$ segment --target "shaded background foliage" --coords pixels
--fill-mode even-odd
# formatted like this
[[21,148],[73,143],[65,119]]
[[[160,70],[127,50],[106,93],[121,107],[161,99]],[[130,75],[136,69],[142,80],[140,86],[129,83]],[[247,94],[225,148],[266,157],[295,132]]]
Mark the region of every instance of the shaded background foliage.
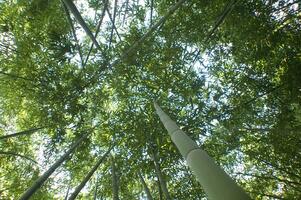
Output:
[[[15,199],[22,194],[43,171],[61,155],[76,138],[84,133],[91,133],[72,155],[33,197],[33,199],[63,199],[68,190],[72,191],[112,143],[117,143],[113,150],[116,163],[120,199],[142,199],[145,195],[137,177],[138,171],[143,175],[155,199],[165,199],[160,188],[152,154],[156,155],[170,194],[175,199],[206,199],[201,187],[188,169],[154,112],[152,101],[156,99],[174,120],[204,149],[255,199],[301,199],[301,150],[301,101],[300,1],[271,1],[255,0],[251,1],[197,0],[187,1],[150,37],[133,52],[114,66],[109,65],[115,61],[157,21],[161,18],[176,1],[117,1],[117,8],[114,1],[108,1],[108,9],[114,20],[110,21],[109,14],[105,11],[105,19],[96,38],[100,45],[99,49],[93,48],[86,66],[80,59],[79,48],[84,58],[88,55],[91,42],[71,15],[71,20],[79,41],[75,37],[61,1],[17,1],[7,0],[0,3],[0,61],[0,91],[1,135],[37,127],[44,127],[35,133],[0,141],[0,199]],[[99,168],[77,199],[112,199],[110,161],[106,160]],[[103,1],[94,0],[82,7],[83,1],[74,1],[91,30],[95,33],[104,5]],[[36,160],[38,164],[18,156],[8,155],[2,152],[13,152]]]

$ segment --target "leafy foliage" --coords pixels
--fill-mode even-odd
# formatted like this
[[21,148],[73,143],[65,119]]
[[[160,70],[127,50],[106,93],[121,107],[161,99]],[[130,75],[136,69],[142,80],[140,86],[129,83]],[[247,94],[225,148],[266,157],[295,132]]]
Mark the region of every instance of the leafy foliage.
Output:
[[[112,153],[115,159],[120,199],[146,199],[142,184],[138,180],[138,172],[142,174],[154,199],[164,199],[155,168],[152,154],[156,155],[170,195],[174,199],[205,199],[206,195],[189,170],[154,112],[152,101],[157,100],[182,129],[204,149],[255,199],[301,199],[301,139],[301,51],[300,1],[227,1],[223,0],[203,1],[196,0],[184,2],[175,13],[133,51],[123,58],[124,53],[149,30],[151,26],[162,18],[177,1],[108,1],[107,9],[103,9],[107,2],[96,0],[74,2],[92,33],[99,32],[95,37],[100,47],[90,49],[92,42],[72,15],[69,21],[61,1],[24,0],[20,1],[6,0],[0,2],[0,83],[0,136],[37,127],[44,127],[34,133],[0,140],[0,199],[16,199],[53,163],[65,152],[76,137],[89,132],[89,136],[51,177],[33,197],[33,199],[63,199],[72,192],[108,148],[115,144]],[[111,162],[107,159],[99,168],[80,194],[77,199],[113,199]],[[104,10],[104,18],[97,32],[97,27]],[[89,54],[88,63],[81,62]],[[15,153],[9,155],[2,152]]]

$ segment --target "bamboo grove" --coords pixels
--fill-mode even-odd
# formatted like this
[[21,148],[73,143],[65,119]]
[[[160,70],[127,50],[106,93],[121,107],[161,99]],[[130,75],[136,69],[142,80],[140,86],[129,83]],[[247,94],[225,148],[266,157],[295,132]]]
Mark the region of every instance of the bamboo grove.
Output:
[[192,199],[301,199],[301,191],[301,2],[294,0],[254,0],[250,1],[200,0],[51,0],[1,0],[0,6],[0,199],[34,199],[38,200],[59,199],[123,200],[144,199],[153,200]]

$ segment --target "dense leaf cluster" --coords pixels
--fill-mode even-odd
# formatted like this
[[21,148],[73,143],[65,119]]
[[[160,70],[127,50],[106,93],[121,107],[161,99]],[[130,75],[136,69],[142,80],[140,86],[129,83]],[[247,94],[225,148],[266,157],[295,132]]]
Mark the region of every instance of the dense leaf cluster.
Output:
[[[166,199],[164,186],[159,180],[161,176],[172,199],[205,199],[206,195],[189,170],[154,111],[153,100],[157,101],[180,126],[191,137],[221,165],[254,199],[301,199],[301,193],[301,40],[300,1],[279,1],[254,0],[250,1],[200,0],[186,1],[153,32],[134,49],[128,52],[131,47],[145,35],[150,28],[168,13],[169,8],[176,4],[176,0],[114,1],[74,1],[89,30],[94,34],[99,46],[95,46],[78,21],[59,0],[48,1],[36,0],[0,0],[0,199],[16,199],[53,163],[69,148],[71,143],[85,133],[90,134],[34,195],[31,199],[64,199],[70,195],[105,152],[114,144],[111,154],[99,167],[79,195],[77,199],[112,199],[117,184],[120,199],[145,199],[146,195],[141,175],[149,189],[153,199]],[[24,134],[4,139],[1,137],[21,130],[30,130]],[[113,184],[112,177],[117,177],[117,183]]]

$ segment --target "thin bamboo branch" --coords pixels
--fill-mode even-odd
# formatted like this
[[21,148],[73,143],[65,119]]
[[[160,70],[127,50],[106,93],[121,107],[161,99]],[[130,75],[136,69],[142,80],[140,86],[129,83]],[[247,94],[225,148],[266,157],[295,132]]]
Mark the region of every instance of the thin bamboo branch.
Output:
[[137,174],[142,184],[148,200],[153,200],[153,198],[147,185],[145,181],[140,172],[137,173]]
[[12,78],[19,79],[32,82],[34,80],[20,76],[13,74],[1,71],[0,70],[0,74],[11,77]]
[[98,187],[99,176],[97,175],[95,186],[94,197],[93,195],[93,200],[96,200],[97,199]]
[[113,29],[114,29],[119,40],[121,40],[121,37],[119,33],[115,24],[115,21],[112,16],[107,6],[106,10],[108,14],[110,20],[112,24]]
[[[219,17],[216,21],[213,27],[208,33],[204,41],[205,44],[209,42],[208,41],[212,39],[212,37],[218,28],[224,21],[226,18],[230,13],[231,12],[238,1],[239,0],[233,0],[233,1],[228,3],[225,7],[223,11]],[[193,63],[195,63],[199,56],[201,52],[201,50],[199,49],[196,54],[195,59],[194,57]]]
[[113,17],[112,22],[112,28],[111,30],[109,42],[108,48],[109,50],[112,42],[114,30],[115,22],[116,14],[117,10],[117,6],[118,0],[113,1],[115,2],[114,5]]
[[205,43],[208,42],[208,41],[217,29],[224,21],[226,17],[231,12],[238,1],[237,0],[233,0],[235,1],[229,2],[226,6],[226,7],[218,19],[215,23],[214,27],[211,29],[207,35],[205,42]]
[[[108,4],[108,0],[103,0],[104,4],[104,5],[100,18],[99,22],[96,29],[95,36],[94,36],[96,39],[100,30],[100,28],[102,24],[105,14],[105,12],[107,8]],[[84,62],[83,67],[83,69],[86,65],[88,60],[93,48],[94,44],[93,42],[90,47],[89,51]]]
[[12,137],[16,137],[29,134],[32,134],[41,129],[43,129],[46,127],[40,127],[36,128],[33,128],[26,130],[15,133],[2,136],[0,136],[0,140],[5,139],[11,138]]
[[72,1],[73,0],[62,0],[70,11],[71,11],[75,18],[81,26],[85,31],[86,33],[90,38],[93,42],[95,46],[99,49],[100,49],[100,47],[96,39],[93,35],[91,31],[88,27],[81,15],[80,13]]
[[70,187],[70,182],[72,181],[69,181],[69,183],[66,194],[64,200],[67,200],[69,195]]
[[69,198],[69,200],[74,200],[80,192],[82,189],[90,179],[95,172],[103,161],[105,160],[107,156],[110,152],[112,150],[113,146],[112,147],[107,150],[107,151],[99,160],[94,166],[88,173],[82,181],[76,188]]
[[151,0],[151,6],[150,19],[150,23],[152,27],[153,24],[153,14],[154,2],[155,1]]
[[152,26],[150,28],[144,35],[131,46],[121,55],[119,59],[115,60],[111,65],[111,67],[116,65],[117,64],[125,58],[129,56],[129,54],[134,53],[137,49],[147,38],[151,36],[153,32],[155,32],[157,28],[161,25],[177,10],[186,0],[179,0],[179,1],[169,8],[169,9],[165,15],[156,23]]
[[72,22],[72,21],[69,10],[68,9],[65,3],[63,2],[62,2],[64,10],[67,16],[67,19],[70,25],[73,36],[76,44],[77,50],[78,50],[81,62],[82,67],[83,65],[83,57],[82,52],[80,47],[79,42],[77,38],[77,37],[74,25]]
[[172,199],[168,190],[166,182],[161,171],[159,162],[155,153],[153,151],[152,153],[152,157],[154,161],[154,164],[155,168],[159,181],[160,185],[164,195],[167,200],[171,200]]
[[10,152],[0,151],[0,156],[2,154],[3,155],[14,156],[18,157],[23,158],[32,162],[36,164],[38,164],[38,162],[31,158],[27,156],[12,152]]
[[123,16],[123,20],[122,24],[124,24],[128,11],[129,0],[126,0],[125,12]]

